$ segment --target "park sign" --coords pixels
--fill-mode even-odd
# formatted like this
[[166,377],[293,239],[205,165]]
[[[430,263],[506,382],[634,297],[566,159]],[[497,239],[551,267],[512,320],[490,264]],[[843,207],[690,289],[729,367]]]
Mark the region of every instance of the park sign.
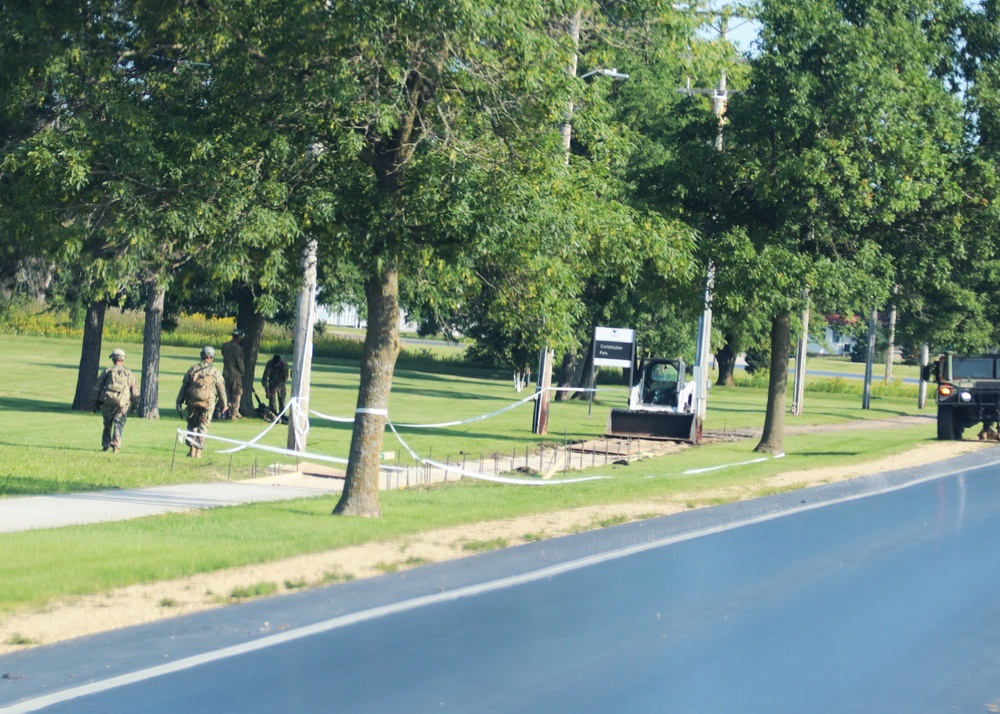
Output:
[[594,327],[594,365],[627,368],[632,368],[635,352],[635,330],[627,328]]

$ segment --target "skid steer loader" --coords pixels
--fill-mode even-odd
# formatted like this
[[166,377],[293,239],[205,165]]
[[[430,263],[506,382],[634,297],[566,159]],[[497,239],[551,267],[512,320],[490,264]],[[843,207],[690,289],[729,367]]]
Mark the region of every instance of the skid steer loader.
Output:
[[700,443],[702,434],[702,424],[697,415],[695,403],[697,383],[693,381],[685,381],[685,362],[680,359],[645,359],[633,373],[627,409],[612,409],[605,434],[611,437],[627,436]]

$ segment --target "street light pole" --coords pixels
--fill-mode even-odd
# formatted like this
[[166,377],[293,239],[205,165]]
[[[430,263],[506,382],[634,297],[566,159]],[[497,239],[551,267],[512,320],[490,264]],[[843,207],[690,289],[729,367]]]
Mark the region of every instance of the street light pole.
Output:
[[[532,434],[548,434],[548,418],[552,377],[553,352],[547,343],[540,351],[538,378],[536,385],[536,396],[532,430]],[[569,32],[574,47],[574,51],[567,72],[570,77],[577,77],[579,40],[582,20],[582,12],[578,10],[570,19]],[[568,103],[566,117],[561,129],[565,164],[569,166],[572,135],[572,118],[574,111],[574,104],[572,98]],[[587,79],[594,76],[604,76],[614,80],[624,80],[629,78],[628,74],[620,72],[615,68],[597,68],[582,75],[578,79]]]

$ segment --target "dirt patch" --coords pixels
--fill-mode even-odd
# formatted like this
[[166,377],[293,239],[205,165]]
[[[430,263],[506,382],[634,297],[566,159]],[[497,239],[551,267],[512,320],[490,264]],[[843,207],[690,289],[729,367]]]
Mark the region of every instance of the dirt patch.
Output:
[[48,604],[44,610],[9,614],[0,621],[0,654],[85,635],[197,612],[236,601],[232,594],[280,594],[337,581],[372,577],[389,572],[459,558],[478,552],[673,513],[708,504],[750,498],[764,492],[802,488],[887,471],[930,463],[993,445],[982,442],[958,441],[921,444],[909,452],[870,463],[780,474],[752,486],[686,494],[645,502],[591,507],[442,529],[390,541],[350,547],[258,565],[231,569],[173,580],[127,587],[96,595],[64,598]]

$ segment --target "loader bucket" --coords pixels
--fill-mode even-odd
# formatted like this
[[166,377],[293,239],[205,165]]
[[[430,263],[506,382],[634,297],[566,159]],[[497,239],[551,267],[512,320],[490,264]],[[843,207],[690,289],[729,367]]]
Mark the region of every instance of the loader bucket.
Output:
[[676,413],[638,410],[612,409],[609,418],[606,435],[615,437],[626,436],[687,442],[696,444],[700,443],[702,434],[702,424],[695,413]]

